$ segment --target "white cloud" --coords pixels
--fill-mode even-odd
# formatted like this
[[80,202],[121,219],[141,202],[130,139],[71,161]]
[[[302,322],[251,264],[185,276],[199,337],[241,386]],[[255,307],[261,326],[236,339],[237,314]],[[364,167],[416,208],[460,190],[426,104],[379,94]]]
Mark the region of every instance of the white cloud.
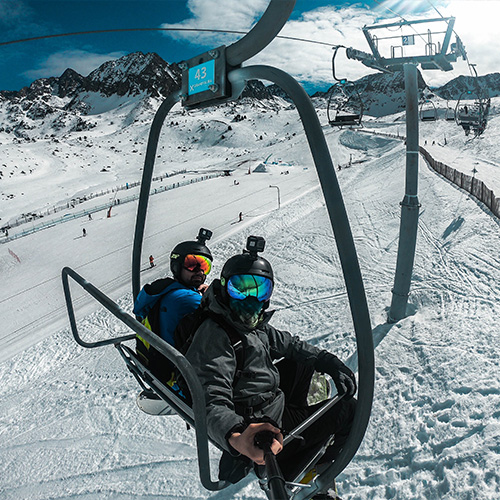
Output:
[[[162,24],[162,28],[178,28],[226,30],[247,32],[260,17],[269,4],[269,0],[255,0],[251,2],[239,0],[188,0],[188,6],[193,16],[177,24]],[[167,36],[179,40],[185,40],[198,45],[208,45],[212,47],[223,44],[227,45],[242,37],[241,35],[194,32],[168,32]]]
[[79,73],[85,76],[105,62],[122,57],[126,52],[113,52],[105,54],[101,54],[93,53],[82,50],[67,50],[52,54],[45,60],[41,64],[38,68],[26,71],[24,75],[32,79],[45,78],[53,76],[60,76],[68,67]]
[[[361,45],[366,43],[360,28],[365,24],[373,22],[376,14],[359,7],[351,7],[341,10],[332,6],[304,12],[300,19],[287,22],[280,35],[297,38],[301,38],[324,42],[330,44]],[[246,64],[268,64],[285,70],[300,80],[314,83],[333,82],[331,63],[332,55],[332,48],[328,46],[278,38]],[[192,17],[176,24],[162,24],[166,28],[189,28],[224,29],[247,32],[258,20],[269,4],[269,0],[262,0],[247,2],[240,0],[189,0],[188,5],[192,13]],[[242,35],[192,32],[167,32],[167,36],[209,48],[224,44],[228,45],[239,39]],[[345,54],[339,54],[338,58],[346,66],[341,68],[339,75],[358,78],[372,71],[367,69],[359,63],[346,60]]]
[[[297,20],[288,21],[280,35],[318,41],[333,45],[351,46],[367,51],[367,44],[361,29],[365,24],[371,24],[374,20],[375,14],[365,9],[358,7],[351,7],[343,9],[332,7],[326,7],[302,13],[304,14]],[[332,63],[333,50],[331,46],[315,44],[290,40],[277,39],[251,62],[274,65],[290,73],[299,80],[317,84],[326,83],[333,84]],[[358,62],[347,59],[344,49],[339,49],[335,61],[335,70],[337,78],[357,79],[373,71],[367,68]]]

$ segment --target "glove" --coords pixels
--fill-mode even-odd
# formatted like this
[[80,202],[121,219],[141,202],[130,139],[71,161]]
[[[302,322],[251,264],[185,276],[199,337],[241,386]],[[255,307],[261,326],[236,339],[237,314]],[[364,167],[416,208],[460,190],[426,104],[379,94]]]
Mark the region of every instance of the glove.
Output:
[[345,397],[345,401],[352,398],[356,392],[357,388],[355,374],[334,355],[326,351],[321,351],[315,364],[315,370],[322,373],[326,373],[332,377],[339,395]]

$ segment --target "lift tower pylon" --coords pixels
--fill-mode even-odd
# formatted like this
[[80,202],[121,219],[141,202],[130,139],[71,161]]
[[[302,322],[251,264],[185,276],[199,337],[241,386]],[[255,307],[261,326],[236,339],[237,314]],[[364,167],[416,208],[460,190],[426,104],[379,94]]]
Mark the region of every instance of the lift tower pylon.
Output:
[[[418,106],[418,64],[423,69],[449,71],[453,69],[452,63],[460,56],[466,60],[465,50],[459,38],[450,46],[455,18],[444,18],[410,21],[404,20],[382,25],[364,26],[363,31],[372,52],[371,55],[352,48],[346,50],[348,58],[360,60],[364,65],[385,72],[404,71],[406,106],[406,173],[405,194],[401,204],[401,212],[400,233],[394,283],[392,290],[392,300],[387,322],[393,323],[405,318],[410,288],[415,254],[420,204],[418,198],[419,117]],[[437,22],[447,24],[441,31],[432,30],[429,26],[434,27]],[[437,34],[444,34],[442,42],[435,42],[432,37]],[[386,30],[381,36],[372,34],[376,30]],[[426,22],[427,30],[423,30]]]

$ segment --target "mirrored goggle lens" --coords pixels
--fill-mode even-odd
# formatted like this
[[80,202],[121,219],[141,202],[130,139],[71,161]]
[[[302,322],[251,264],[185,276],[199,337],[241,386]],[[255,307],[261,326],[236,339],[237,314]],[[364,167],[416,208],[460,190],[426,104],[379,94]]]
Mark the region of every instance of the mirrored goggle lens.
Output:
[[194,271],[200,268],[205,275],[209,274],[211,267],[211,261],[207,257],[199,255],[190,254],[185,257],[183,267],[190,271]]
[[243,300],[249,297],[256,297],[260,302],[268,300],[271,296],[273,288],[273,284],[271,280],[265,277],[252,275],[235,275],[228,280],[227,287],[228,294],[233,298],[239,300]]

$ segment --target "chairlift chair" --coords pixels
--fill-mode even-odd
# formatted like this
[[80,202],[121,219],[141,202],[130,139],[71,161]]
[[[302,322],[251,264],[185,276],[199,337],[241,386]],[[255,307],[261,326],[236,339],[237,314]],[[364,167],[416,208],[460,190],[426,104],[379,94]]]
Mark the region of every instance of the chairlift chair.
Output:
[[346,83],[339,82],[332,87],[329,92],[327,111],[328,123],[332,126],[337,126],[341,127],[348,126],[362,126],[363,108],[363,104],[360,96],[355,86],[351,83]]
[[[174,90],[160,106],[152,122],[143,170],[136,222],[132,260],[132,287],[134,299],[139,292],[142,245],[144,239],[145,223],[158,142],[163,124],[171,108],[181,100],[187,109],[208,106],[223,101],[234,100],[240,95],[248,81],[256,78],[276,83],[290,96],[296,106],[303,124],[324,194],[328,214],[331,220],[350,304],[357,304],[351,307],[358,355],[358,401],[351,432],[338,458],[307,485],[289,484],[287,492],[277,494],[271,486],[275,477],[268,475],[261,484],[269,499],[285,499],[304,500],[327,489],[334,479],[348,464],[358,449],[367,427],[373,398],[374,372],[373,340],[367,302],[353,239],[333,163],[316,113],[308,96],[299,84],[288,74],[276,68],[265,66],[240,67],[242,63],[266,47],[278,33],[287,20],[296,0],[271,0],[267,10],[249,33],[229,47],[221,47],[187,61],[200,66],[200,60],[214,68],[216,76],[222,78],[221,85],[206,86],[207,99],[196,92],[191,108],[186,105],[189,64],[183,62],[182,90]],[[70,324],[75,339],[82,347],[91,348],[114,345],[143,390],[152,391],[162,399],[195,430],[200,479],[205,488],[214,492],[230,485],[224,481],[212,481],[210,470],[209,444],[203,388],[192,366],[182,354],[139,322],[98,289],[69,267],[62,270],[63,285]],[[69,284],[70,277],[134,333],[128,335],[91,342],[84,341],[79,334]],[[174,365],[186,382],[193,401],[192,408],[185,404],[145,366],[127,342],[135,339],[137,334],[154,347]],[[339,400],[334,397],[326,402],[313,416],[301,425],[308,425]],[[318,460],[324,450],[319,450],[310,465]]]
[[362,126],[363,108],[363,103],[360,95],[355,85],[345,79],[340,79],[336,77],[335,68],[335,60],[338,50],[342,46],[335,46],[332,58],[332,69],[333,77],[336,82],[330,89],[328,94],[327,113],[328,122],[330,126],[337,126],[341,128],[345,126]]
[[467,137],[472,129],[476,137],[482,134],[486,127],[488,114],[490,106],[490,98],[480,86],[476,69],[474,64],[468,64],[474,74],[473,78],[475,89],[466,91],[462,93],[457,103],[455,110],[455,119],[457,124],[463,127]]
[[489,110],[489,100],[480,92],[474,92],[469,90],[461,94],[455,109],[455,122],[464,129],[466,135],[469,135],[472,130],[476,136],[480,135],[485,129],[487,121],[487,114]]
[[437,109],[434,103],[430,100],[426,100],[421,103],[420,109],[420,121],[437,121]]

